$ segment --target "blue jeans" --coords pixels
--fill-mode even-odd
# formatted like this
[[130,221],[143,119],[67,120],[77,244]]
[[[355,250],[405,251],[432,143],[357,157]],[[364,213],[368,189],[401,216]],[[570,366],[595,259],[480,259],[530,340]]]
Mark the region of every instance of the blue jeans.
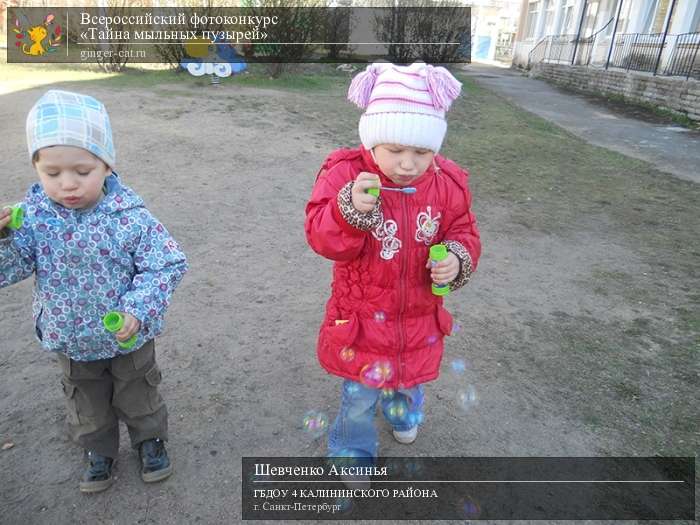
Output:
[[376,458],[378,446],[377,432],[374,422],[377,402],[379,401],[384,416],[396,431],[408,430],[421,423],[423,418],[422,410],[424,399],[424,390],[422,385],[400,390],[385,390],[368,387],[360,383],[345,379],[342,388],[342,396],[339,414],[329,431],[328,446],[329,456],[345,456],[345,455]]

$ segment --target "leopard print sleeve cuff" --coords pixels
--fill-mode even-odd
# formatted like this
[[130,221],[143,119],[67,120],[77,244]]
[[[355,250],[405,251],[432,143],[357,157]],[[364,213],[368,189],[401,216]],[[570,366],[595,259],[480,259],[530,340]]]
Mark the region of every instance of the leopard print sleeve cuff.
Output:
[[458,275],[453,281],[449,283],[450,290],[456,290],[467,284],[471,277],[472,273],[472,260],[470,255],[466,248],[462,244],[457,241],[446,240],[442,242],[447,246],[448,251],[455,254],[460,262],[460,269]]
[[381,196],[378,200],[376,205],[370,212],[364,213],[357,210],[352,203],[352,188],[355,181],[350,181],[342,187],[337,196],[339,210],[344,220],[350,225],[362,231],[369,231],[375,228],[381,224]]

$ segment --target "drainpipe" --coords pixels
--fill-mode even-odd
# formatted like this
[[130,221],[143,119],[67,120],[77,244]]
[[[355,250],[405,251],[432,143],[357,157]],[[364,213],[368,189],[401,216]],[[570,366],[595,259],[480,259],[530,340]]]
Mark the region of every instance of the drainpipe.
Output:
[[664,34],[657,58],[654,70],[654,76],[658,75],[657,74],[658,68],[663,51],[670,24],[672,19],[673,13],[674,8],[677,0],[672,0],[671,6],[669,11],[664,30]]
[[608,68],[612,52],[616,33],[620,17],[621,9],[624,0],[620,0],[617,13],[613,31],[611,38],[611,41],[607,58],[605,68],[606,71]]
[[575,41],[574,51],[573,52],[571,64],[572,66],[574,65],[577,51],[578,43],[580,36],[585,15],[587,6],[587,0],[584,0],[583,8],[582,9],[581,16]]

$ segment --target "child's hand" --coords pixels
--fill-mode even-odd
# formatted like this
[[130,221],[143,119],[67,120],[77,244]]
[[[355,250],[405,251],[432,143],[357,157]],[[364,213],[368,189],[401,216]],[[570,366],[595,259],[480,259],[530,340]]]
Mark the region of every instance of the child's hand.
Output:
[[122,314],[124,321],[122,328],[115,334],[116,339],[122,342],[126,341],[132,337],[140,328],[140,322],[134,317],[127,313],[123,312]]
[[373,210],[378,198],[366,192],[367,188],[380,188],[380,180],[378,175],[367,172],[361,172],[357,177],[352,188],[352,203],[355,209],[363,213],[367,213]]
[[0,211],[0,237],[7,232],[3,231],[6,227],[11,221],[11,208],[5,208]]
[[459,260],[454,253],[449,252],[447,257],[434,265],[430,259],[427,260],[426,268],[431,269],[431,279],[436,284],[442,285],[447,284],[455,279],[459,273],[460,265]]

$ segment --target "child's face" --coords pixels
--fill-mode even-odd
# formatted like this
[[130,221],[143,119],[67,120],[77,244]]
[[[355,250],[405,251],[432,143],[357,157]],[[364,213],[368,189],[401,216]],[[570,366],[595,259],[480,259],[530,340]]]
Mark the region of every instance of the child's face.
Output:
[[381,170],[391,181],[400,186],[406,186],[426,171],[433,161],[434,153],[430,150],[394,144],[381,144],[373,148],[374,157],[375,161]]
[[76,209],[88,208],[96,204],[102,198],[102,188],[106,177],[110,175],[111,169],[100,159],[88,151],[78,147],[68,146],[53,146],[39,150],[39,159],[34,162],[34,166],[39,176],[40,182],[45,192],[49,198],[67,208]]

